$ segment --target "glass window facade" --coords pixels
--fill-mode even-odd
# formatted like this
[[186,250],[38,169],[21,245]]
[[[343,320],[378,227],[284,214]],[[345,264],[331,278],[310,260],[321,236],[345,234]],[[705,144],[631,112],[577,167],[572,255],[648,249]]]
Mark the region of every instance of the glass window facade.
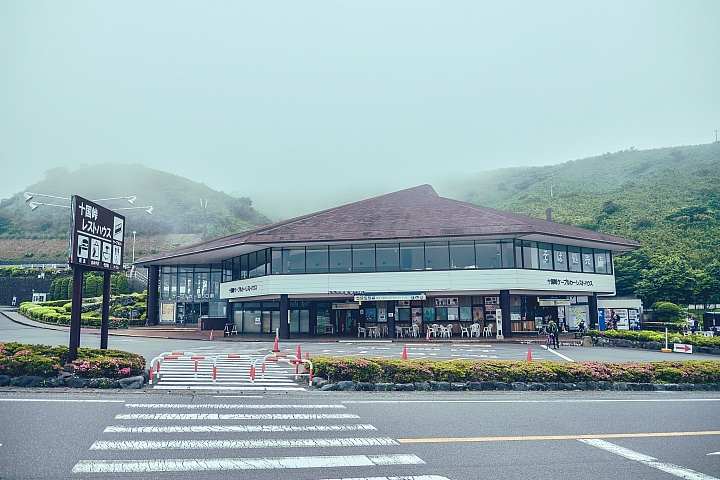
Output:
[[184,267],[162,267],[168,276],[162,278],[162,298],[189,299],[205,295],[221,280],[225,282],[268,275],[291,274],[411,271],[466,269],[486,269],[517,268],[607,274],[613,274],[611,251],[521,240],[494,241],[423,242],[392,244],[363,244],[297,247],[264,249],[223,261],[221,267],[205,271]]

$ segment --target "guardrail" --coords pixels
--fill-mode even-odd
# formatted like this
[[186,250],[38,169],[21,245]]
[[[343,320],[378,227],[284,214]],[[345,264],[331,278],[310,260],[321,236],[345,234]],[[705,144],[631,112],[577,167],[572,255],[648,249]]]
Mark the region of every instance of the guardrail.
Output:
[[[212,378],[214,384],[217,379],[218,362],[222,360],[241,360],[245,359],[250,361],[250,377],[254,381],[255,367],[255,362],[259,359],[254,359],[248,355],[238,354],[222,354],[210,356],[198,355],[193,352],[179,351],[174,351],[170,352],[164,352],[152,359],[149,369],[149,385],[152,385],[154,377],[158,382],[161,377],[161,366],[163,362],[172,361],[194,361],[194,376],[197,378],[200,362],[212,362]],[[263,374],[264,372],[264,359],[263,361]],[[296,365],[296,374],[298,369]]]
[[[303,359],[295,355],[275,354],[262,357],[261,374],[261,378],[264,379],[266,362],[270,362],[277,363],[284,362],[295,366],[295,372],[294,376],[297,378],[307,376],[310,383],[312,382],[313,370],[312,362],[308,359]],[[257,363],[261,360],[256,358],[250,368],[251,382],[254,383],[257,370]],[[299,368],[302,364],[305,373],[299,372]],[[291,376],[294,374],[288,372],[286,375]],[[305,364],[308,364],[309,368],[305,368]]]

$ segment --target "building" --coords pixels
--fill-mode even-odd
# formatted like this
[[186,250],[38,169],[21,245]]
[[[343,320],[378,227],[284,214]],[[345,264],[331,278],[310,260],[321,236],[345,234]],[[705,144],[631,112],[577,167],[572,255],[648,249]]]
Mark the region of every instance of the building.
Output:
[[281,338],[302,335],[368,335],[368,328],[390,335],[425,334],[427,324],[451,325],[455,335],[476,323],[486,333],[498,334],[498,326],[506,337],[534,331],[551,318],[568,329],[574,329],[582,318],[589,325],[597,325],[597,295],[615,295],[613,257],[641,247],[632,240],[440,197],[430,185],[422,185],[139,259],[135,264],[149,267],[149,284],[160,286],[148,292],[148,323],[202,324],[204,328],[219,328],[233,322],[239,332],[271,335],[278,329]]

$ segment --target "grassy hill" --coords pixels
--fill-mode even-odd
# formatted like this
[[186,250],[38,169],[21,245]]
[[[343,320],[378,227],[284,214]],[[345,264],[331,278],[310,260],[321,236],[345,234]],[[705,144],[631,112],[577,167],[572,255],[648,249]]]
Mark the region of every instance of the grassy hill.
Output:
[[[632,293],[644,270],[648,271],[666,259],[675,258],[683,262],[692,270],[702,270],[717,262],[720,250],[720,141],[711,144],[638,151],[633,149],[542,167],[502,169],[482,173],[454,187],[454,198],[545,219],[546,209],[551,208],[554,221],[618,235],[637,240],[643,245],[642,250],[618,260],[618,274],[636,277],[620,279],[619,293]],[[551,172],[554,193],[551,197]]]
[[[215,190],[203,184],[172,174],[136,165],[104,164],[83,167],[71,173],[63,167],[47,171],[45,179],[27,187],[25,191],[68,198],[74,193],[90,199],[96,199],[136,195],[134,206],[154,206],[152,216],[143,209],[120,211],[127,217],[127,232],[137,231],[139,252],[161,251],[201,240],[203,231],[203,210],[199,199],[207,199],[206,218],[208,239],[269,223],[269,219],[255,210],[249,198],[237,198]],[[10,198],[0,201],[0,260],[16,260],[31,257],[35,261],[63,260],[67,255],[67,234],[70,217],[68,209],[41,206],[32,212],[22,193],[18,192]],[[124,200],[98,202],[112,209],[133,206]],[[69,205],[69,201],[37,196],[32,201]]]

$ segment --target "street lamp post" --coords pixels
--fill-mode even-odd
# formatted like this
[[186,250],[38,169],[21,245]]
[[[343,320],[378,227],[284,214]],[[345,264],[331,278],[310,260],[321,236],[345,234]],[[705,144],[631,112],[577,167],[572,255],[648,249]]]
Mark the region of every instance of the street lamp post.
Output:
[[133,236],[133,240],[132,257],[132,261],[134,264],[135,260],[135,243],[136,231],[134,231],[132,232]]
[[201,197],[200,202],[201,208],[203,208],[203,241],[206,241],[206,232],[207,234],[206,225],[206,215],[207,199],[206,197],[203,202],[203,200]]

